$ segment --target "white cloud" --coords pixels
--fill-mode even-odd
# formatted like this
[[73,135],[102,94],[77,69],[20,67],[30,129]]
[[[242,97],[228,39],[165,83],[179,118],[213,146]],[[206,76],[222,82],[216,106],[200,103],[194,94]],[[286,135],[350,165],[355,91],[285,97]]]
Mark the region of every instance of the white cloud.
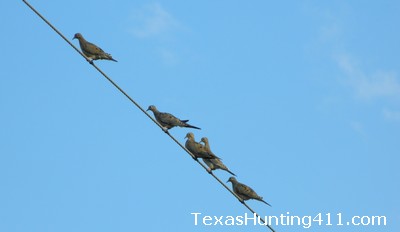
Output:
[[179,22],[165,9],[158,3],[154,3],[146,5],[140,9],[134,11],[132,16],[134,25],[132,31],[135,37],[144,38],[159,36],[170,32],[179,26]]
[[185,29],[179,21],[159,3],[150,3],[136,9],[131,13],[129,31],[134,37],[141,39],[150,39],[151,44],[152,42],[154,51],[162,63],[167,66],[174,66],[180,63],[179,53],[180,45],[176,46],[176,39],[173,34],[183,29]]
[[385,119],[389,121],[393,121],[400,122],[400,111],[395,111],[387,109],[384,109],[383,111],[383,115]]
[[338,39],[342,33],[341,30],[340,26],[337,23],[333,22],[332,23],[325,25],[323,25],[320,29],[319,39],[324,42],[333,42],[337,43]]
[[171,50],[164,49],[160,50],[160,56],[164,64],[168,66],[173,66],[179,63],[179,59],[178,56]]
[[387,98],[390,99],[400,99],[400,83],[395,73],[391,72],[376,72],[373,74],[367,74],[360,69],[351,58],[348,54],[342,54],[336,57],[339,68],[344,72],[345,76],[345,82],[351,86],[355,93],[358,98],[365,99]]
[[396,73],[385,71],[373,71],[375,72],[366,71],[358,64],[356,59],[353,58],[351,54],[348,53],[346,47],[349,45],[345,42],[348,34],[352,32],[347,25],[346,22],[349,10],[346,4],[340,6],[340,11],[334,12],[330,10],[311,7],[311,12],[316,15],[321,22],[317,37],[319,41],[324,43],[323,49],[329,48],[330,49],[329,53],[333,55],[336,63],[344,75],[344,82],[351,87],[357,97],[361,99],[368,100],[380,98],[388,98],[400,100],[400,80]]
[[364,136],[368,135],[367,134],[365,128],[365,127],[361,122],[357,121],[354,121],[350,122],[350,125],[353,130],[358,134]]
[[[380,110],[384,120],[395,122],[400,122],[400,113],[399,109],[400,97],[400,77],[397,70],[393,71],[383,70],[378,67],[366,67],[362,65],[363,60],[354,57],[349,51],[348,35],[354,33],[350,26],[346,23],[350,12],[345,4],[340,11],[334,11],[318,9],[313,12],[321,22],[317,37],[318,46],[322,45],[323,52],[329,54],[334,61],[334,65],[337,65],[340,75],[342,84],[344,83],[348,90],[350,90],[352,95],[361,100],[371,103]],[[365,135],[366,129],[362,123],[355,121],[350,123],[351,128],[360,134]],[[388,106],[383,110],[382,104]]]

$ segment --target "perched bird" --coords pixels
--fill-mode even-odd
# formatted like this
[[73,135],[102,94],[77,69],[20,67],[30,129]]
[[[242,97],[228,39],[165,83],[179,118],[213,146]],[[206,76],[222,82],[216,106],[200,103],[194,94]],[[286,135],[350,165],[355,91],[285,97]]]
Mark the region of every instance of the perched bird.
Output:
[[148,111],[152,111],[156,119],[165,129],[163,129],[165,133],[166,131],[170,129],[177,126],[182,127],[192,128],[201,130],[200,129],[199,127],[193,126],[187,123],[190,120],[181,120],[173,115],[169,113],[161,112],[160,113],[154,105],[150,105],[147,110]]
[[199,158],[208,159],[218,159],[220,158],[211,153],[207,152],[203,145],[195,141],[193,133],[190,132],[184,137],[187,138],[185,145],[185,146],[195,157],[195,159]]
[[264,202],[266,204],[270,206],[272,206],[270,204],[263,200],[263,198],[256,193],[253,189],[248,186],[237,181],[235,177],[230,177],[228,181],[226,182],[231,182],[232,184],[233,191],[242,199],[242,202],[246,200],[253,199]]
[[113,59],[111,55],[107,53],[106,53],[100,48],[94,44],[91,43],[85,40],[83,36],[79,33],[76,33],[73,38],[74,39],[78,39],[79,41],[80,47],[82,51],[87,58],[91,59],[89,62],[93,64],[93,60],[103,59],[107,60],[111,60],[117,62],[117,60]]
[[[203,159],[203,160],[208,167],[210,168],[209,172],[213,171],[211,170],[221,169],[226,171],[235,176],[237,176],[232,172],[224,165],[220,159],[216,159],[216,158],[214,159]],[[205,147],[206,151],[214,155],[216,155],[211,151],[210,146],[208,140],[208,138],[204,137],[200,141],[204,143],[204,149]]]

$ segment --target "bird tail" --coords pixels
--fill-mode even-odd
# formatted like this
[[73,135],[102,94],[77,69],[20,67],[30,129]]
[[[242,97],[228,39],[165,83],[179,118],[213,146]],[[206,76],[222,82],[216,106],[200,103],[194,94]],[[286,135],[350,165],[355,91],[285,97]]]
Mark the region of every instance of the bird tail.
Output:
[[201,128],[195,126],[185,123],[185,127],[192,128],[196,129],[201,130]]
[[235,174],[228,169],[225,169],[225,171],[229,172],[231,175],[236,176]]
[[265,201],[264,201],[262,197],[261,196],[259,200],[263,202],[269,206],[273,207],[270,205],[270,204]]
[[107,59],[115,62],[119,62],[113,58],[112,57],[110,54],[106,53],[106,55]]

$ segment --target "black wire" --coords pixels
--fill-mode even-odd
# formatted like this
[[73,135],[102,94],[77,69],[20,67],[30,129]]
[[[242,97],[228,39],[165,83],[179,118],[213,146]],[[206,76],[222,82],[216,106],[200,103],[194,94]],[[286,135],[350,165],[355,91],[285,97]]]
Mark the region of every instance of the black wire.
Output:
[[[21,0],[33,11],[49,26],[60,36],[75,50],[90,64],[99,72],[115,87],[124,95],[138,108],[158,126],[164,131],[164,129],[162,125],[158,123],[155,119],[134,100],[120,87],[109,77],[98,67],[88,58],[74,45],[58,30],[32,6],[25,0]],[[174,137],[167,131],[165,133],[174,141],[185,151],[201,166],[212,176],[226,189],[234,196],[247,208],[255,215],[273,232],[276,232],[270,225],[266,224],[263,218],[262,218],[250,207],[235,193],[222,181],[212,172],[209,172],[207,167],[197,159],[195,157],[189,150],[185,147]]]

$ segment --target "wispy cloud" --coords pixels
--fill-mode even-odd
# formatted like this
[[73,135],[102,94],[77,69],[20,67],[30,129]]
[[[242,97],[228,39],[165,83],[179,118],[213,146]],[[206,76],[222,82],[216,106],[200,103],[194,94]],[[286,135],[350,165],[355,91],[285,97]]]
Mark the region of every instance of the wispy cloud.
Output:
[[171,50],[166,49],[162,49],[159,51],[160,55],[160,56],[164,64],[168,66],[173,66],[179,63],[179,59],[177,55]]
[[[344,74],[344,80],[347,85],[351,87],[356,97],[363,100],[385,100],[386,103],[391,102],[397,105],[400,101],[400,82],[395,72],[391,72],[377,71],[371,74],[366,72],[361,69],[350,55],[346,54],[342,54],[336,57],[337,64]],[[382,110],[383,118],[388,121],[395,122],[400,122],[400,111],[385,108]],[[359,128],[355,123],[352,128],[362,132],[362,128]]]
[[[384,120],[394,122],[400,122],[400,113],[399,109],[400,99],[400,77],[397,69],[391,70],[383,69],[379,66],[376,67],[372,66],[366,67],[363,63],[364,59],[351,52],[352,45],[347,37],[354,31],[349,25],[347,21],[354,17],[352,8],[345,4],[339,6],[338,10],[315,8],[311,7],[310,12],[314,14],[320,22],[318,33],[315,37],[314,46],[318,47],[323,55],[328,54],[328,56],[336,67],[340,76],[339,82],[345,86],[356,99],[371,103],[375,110],[379,110]],[[361,134],[366,134],[366,126],[356,120],[350,123],[353,129]]]
[[325,42],[329,41],[333,41],[333,40],[337,41],[338,38],[341,33],[341,29],[340,26],[336,23],[334,22],[329,24],[321,26],[319,38],[320,40]]
[[374,99],[381,98],[396,99],[400,99],[400,82],[395,73],[391,72],[387,72],[379,71],[369,74],[365,72],[357,66],[356,62],[347,54],[342,54],[335,57],[339,67],[345,75],[345,81],[354,91],[356,96],[362,99]]
[[385,71],[380,71],[379,68],[372,72],[361,66],[358,62],[362,62],[362,59],[358,60],[353,55],[348,48],[350,44],[346,39],[349,33],[353,33],[345,21],[350,20],[352,11],[346,3],[337,5],[338,10],[334,11],[327,9],[307,5],[307,9],[321,22],[317,36],[318,40],[317,47],[322,43],[323,45],[322,49],[329,49],[328,54],[333,55],[335,63],[343,74],[345,83],[352,89],[356,97],[366,100],[381,98],[391,99],[395,98],[400,100],[400,80],[395,72]]
[[368,135],[367,134],[365,128],[365,127],[361,122],[357,121],[351,121],[350,124],[351,128],[358,134],[364,136]]
[[383,110],[383,115],[386,120],[391,121],[400,122],[400,111],[397,111],[386,109]]
[[178,65],[181,60],[179,56],[180,52],[180,44],[176,42],[179,41],[179,36],[176,34],[180,32],[185,28],[182,25],[162,4],[156,2],[154,3],[146,4],[133,10],[129,18],[130,24],[128,30],[134,37],[152,44],[153,51],[164,66],[173,66]]
[[171,32],[179,26],[179,22],[175,19],[173,15],[166,10],[160,3],[154,3],[145,5],[141,8],[134,11],[132,16],[133,20],[133,27],[132,31],[135,37],[144,38],[160,36],[164,35]]

